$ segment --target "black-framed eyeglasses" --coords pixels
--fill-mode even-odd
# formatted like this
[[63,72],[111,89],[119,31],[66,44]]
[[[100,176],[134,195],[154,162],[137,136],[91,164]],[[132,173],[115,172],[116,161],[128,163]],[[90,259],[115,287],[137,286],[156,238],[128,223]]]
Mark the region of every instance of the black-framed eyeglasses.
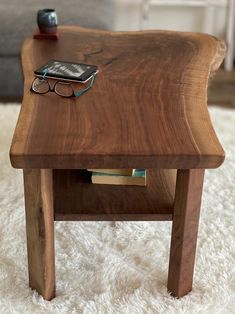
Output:
[[42,78],[36,77],[33,81],[30,90],[38,94],[45,94],[49,92],[54,92],[58,95],[62,97],[68,98],[75,97],[79,97],[83,95],[86,92],[93,86],[95,78],[95,75],[91,76],[90,83],[87,87],[75,92],[71,83],[62,81],[56,81],[52,86],[51,84],[46,77],[46,71]]

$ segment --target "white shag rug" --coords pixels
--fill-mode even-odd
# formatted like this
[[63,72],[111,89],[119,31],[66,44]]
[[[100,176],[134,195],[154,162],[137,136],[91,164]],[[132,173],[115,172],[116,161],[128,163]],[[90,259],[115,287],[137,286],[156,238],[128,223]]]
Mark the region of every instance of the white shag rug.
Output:
[[218,169],[206,172],[197,251],[193,291],[189,295],[177,300],[170,296],[166,289],[171,223],[167,222],[117,222],[116,224],[108,222],[56,222],[56,269],[57,297],[50,302],[44,300],[39,295],[28,288],[28,284],[22,172],[11,168],[8,155],[9,148],[19,109],[16,105],[0,105],[0,313],[15,313],[30,314],[34,313],[73,314],[77,313],[94,314],[109,314],[128,313],[132,314],[153,313],[176,314],[215,313],[235,313],[235,275],[234,271],[235,259],[235,147],[234,133],[235,123],[235,110],[210,108],[216,131],[226,151],[226,162]]

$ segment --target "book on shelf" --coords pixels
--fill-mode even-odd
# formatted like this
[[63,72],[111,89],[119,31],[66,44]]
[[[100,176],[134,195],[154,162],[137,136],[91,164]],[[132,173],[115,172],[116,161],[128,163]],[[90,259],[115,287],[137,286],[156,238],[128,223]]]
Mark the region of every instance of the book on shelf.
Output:
[[[146,186],[146,170],[144,169],[133,169],[132,174],[132,175],[113,174],[94,171],[92,173],[91,179],[93,184],[100,184],[121,185],[129,185]],[[102,169],[99,170],[103,171]]]
[[132,176],[133,172],[134,169],[87,169],[88,171],[101,173],[106,174],[119,175],[128,176]]

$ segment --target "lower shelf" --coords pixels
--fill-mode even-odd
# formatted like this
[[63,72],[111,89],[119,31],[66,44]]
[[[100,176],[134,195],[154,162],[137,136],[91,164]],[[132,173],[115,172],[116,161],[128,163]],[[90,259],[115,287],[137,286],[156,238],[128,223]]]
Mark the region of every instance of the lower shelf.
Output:
[[116,220],[149,220],[172,220],[176,172],[173,170],[160,170],[152,169],[147,171],[147,187],[137,186],[120,186],[91,184],[91,174],[85,170],[53,170],[54,200],[55,220],[81,220],[85,221],[98,220],[103,220],[107,221]]

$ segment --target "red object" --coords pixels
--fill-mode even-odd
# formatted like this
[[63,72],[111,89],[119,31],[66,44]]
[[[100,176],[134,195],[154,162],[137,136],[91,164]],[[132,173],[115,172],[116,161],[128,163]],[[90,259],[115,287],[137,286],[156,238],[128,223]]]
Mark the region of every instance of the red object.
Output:
[[58,35],[59,37],[58,31],[54,33],[41,33],[39,29],[37,29],[34,31],[33,38],[36,39],[41,39],[54,40],[58,40]]

